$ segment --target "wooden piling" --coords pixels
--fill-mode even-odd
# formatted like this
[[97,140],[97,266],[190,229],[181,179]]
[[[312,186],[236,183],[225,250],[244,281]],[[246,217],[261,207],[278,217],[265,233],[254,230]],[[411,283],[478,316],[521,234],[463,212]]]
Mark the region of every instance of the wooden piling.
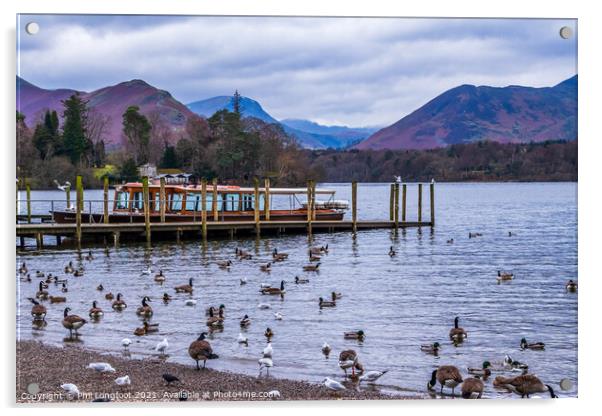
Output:
[[19,209],[19,185],[21,181],[18,178],[16,181],[16,207],[15,212],[17,216],[20,214]]
[[166,195],[165,186],[166,182],[165,177],[161,177],[160,180],[160,219],[161,223],[165,223],[166,202]]
[[394,187],[394,222],[395,230],[397,231],[399,227],[399,185],[397,182]]
[[270,221],[270,180],[269,178],[265,178],[264,184],[265,190],[265,195],[264,193],[265,198],[264,205],[264,216],[266,221]]
[[207,180],[203,178],[201,182],[201,202],[202,206],[201,213],[201,218],[202,228],[201,226],[203,240],[206,240],[207,236],[207,213],[206,209],[207,195]]
[[308,180],[307,183],[307,202],[306,206],[307,216],[307,225],[308,235],[311,236],[313,232],[312,221],[312,198],[313,200],[312,191],[312,180]]
[[395,202],[395,188],[397,184],[392,183],[390,186],[390,198],[389,213],[389,217],[390,221],[394,221],[394,212],[395,206],[394,208]]
[[146,242],[150,244],[151,240],[150,216],[149,180],[148,176],[142,177],[143,193],[143,203],[145,222],[145,228]]
[[109,192],[109,181],[108,176],[104,176],[103,191],[103,215],[104,223],[107,224],[109,223],[109,204],[108,200]]
[[41,233],[36,233],[36,243],[37,249],[39,249],[43,248],[43,234]]
[[406,211],[407,191],[407,184],[403,183],[405,184],[402,184],[402,223],[405,223],[406,221]]
[[31,223],[31,189],[29,181],[26,180],[26,197],[27,217],[27,223]]
[[260,196],[259,189],[259,180],[256,176],[254,179],[254,218],[256,235],[260,235],[260,217],[259,200]]
[[82,235],[81,228],[81,215],[83,208],[83,191],[82,176],[77,175],[76,180],[76,237],[78,248],[81,244]]
[[357,181],[352,181],[352,214],[353,232],[356,233],[357,231]]
[[435,206],[434,197],[435,199],[434,192],[434,183],[430,182],[430,207],[431,227],[434,227],[435,223]]
[[113,233],[114,248],[118,248],[120,240],[120,232],[118,231],[114,232]]
[[418,221],[419,223],[422,222],[422,183],[419,183],[418,186]]
[[311,207],[312,215],[312,221],[315,221],[316,219],[316,183],[313,179],[312,182],[312,203]]
[[218,197],[217,182],[218,184],[217,178],[213,178],[212,183],[212,205],[213,221],[218,221],[219,219],[218,207],[218,203],[217,199]]
[[66,185],[65,189],[66,197],[66,208],[69,209],[71,204],[70,195],[71,187],[70,185]]

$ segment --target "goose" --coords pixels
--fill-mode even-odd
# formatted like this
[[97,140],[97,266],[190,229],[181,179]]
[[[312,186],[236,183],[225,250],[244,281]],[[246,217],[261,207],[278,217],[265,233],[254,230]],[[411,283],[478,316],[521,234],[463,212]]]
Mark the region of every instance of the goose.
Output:
[[277,312],[273,314],[275,315],[274,316],[276,320],[283,320],[283,316],[282,313],[278,312]]
[[20,274],[26,274],[28,273],[28,269],[25,262],[23,262],[19,268],[18,270]]
[[266,358],[272,358],[273,350],[271,343],[272,342],[268,342],[266,347],[263,350],[263,357]]
[[246,251],[238,248],[236,248],[235,254],[242,260],[247,260],[252,259],[252,255]]
[[121,344],[124,348],[124,350],[128,350],[129,346],[133,343],[132,342],[129,338],[125,338],[121,340]]
[[431,380],[427,383],[427,387],[429,390],[433,390],[435,386],[437,381],[440,383],[441,387],[440,393],[442,394],[444,386],[452,389],[452,395],[454,395],[455,387],[462,383],[463,379],[460,372],[457,367],[450,365],[444,365],[433,371],[432,374]]
[[247,278],[243,277],[244,278],[240,278],[240,285],[243,285],[247,283]]
[[352,339],[363,340],[365,336],[365,334],[363,330],[360,330],[356,331],[344,332],[344,338],[347,339]]
[[146,303],[151,301],[149,297],[148,296],[144,296],[141,302],[141,306],[137,308],[136,314],[140,316],[145,317],[147,318],[152,316],[153,315],[153,311],[151,307]]
[[70,383],[65,383],[60,385],[60,386],[67,394],[70,399],[77,398],[80,394],[78,387],[74,384]]
[[309,257],[309,261],[312,262],[321,261],[321,256],[314,254],[310,252]]
[[509,237],[516,236],[516,233],[514,233],[510,231],[509,230],[508,235]]
[[264,336],[267,338],[268,342],[269,342],[274,335],[273,330],[272,332],[271,328],[267,327],[264,333]]
[[281,295],[285,293],[286,293],[284,280],[282,280],[279,288],[275,288],[271,287],[263,288],[259,291],[263,294],[266,295]]
[[238,344],[243,344],[247,346],[248,346],[248,338],[242,335],[244,334],[240,333],[239,334],[237,340]]
[[62,285],[61,289],[62,293],[67,293],[68,291],[68,287],[67,289],[66,283],[62,283]]
[[219,268],[223,269],[227,269],[228,268],[232,265],[232,261],[230,260],[226,260],[224,261],[217,261],[216,264],[217,264]]
[[355,369],[361,369],[363,372],[363,368],[359,362],[358,356],[355,350],[350,349],[342,351],[339,355],[339,359],[338,364],[340,368],[344,370],[346,378],[347,376],[347,369],[352,368],[352,375],[355,375]]
[[70,335],[71,337],[74,330],[77,337],[78,333],[77,330],[87,323],[87,321],[77,315],[73,314],[70,315],[71,308],[68,307],[64,309],[64,317],[62,321],[63,326],[70,331]]
[[319,299],[319,305],[320,309],[326,307],[335,307],[336,305],[336,301],[325,301],[321,296]]
[[273,367],[273,362],[271,358],[267,357],[263,357],[258,360],[259,366],[259,376],[261,376],[263,370],[265,367],[267,376],[269,376],[269,368]]
[[383,370],[385,371],[369,371],[363,374],[359,377],[359,381],[360,383],[363,381],[368,382],[366,383],[372,384],[381,377],[389,371],[387,370]]
[[31,310],[31,314],[35,321],[36,320],[44,320],[47,313],[47,310],[45,306],[40,304],[38,301],[33,298],[28,298],[28,299],[33,305]]
[[161,283],[165,282],[166,278],[161,269],[158,274],[154,276],[154,281],[160,283]]
[[74,272],[74,270],[72,262],[70,261],[66,267],[65,265],[64,271],[65,273],[70,274]]
[[92,261],[94,258],[91,250],[89,250],[87,254],[84,258],[88,261]]
[[147,334],[147,324],[145,321],[143,324],[143,327],[138,327],[134,330],[133,334],[137,336],[142,336]]
[[31,277],[29,273],[27,273],[23,280],[26,282],[30,282],[32,281]]
[[341,391],[346,390],[345,386],[339,382],[329,378],[330,377],[326,377],[323,382],[324,386],[329,389],[335,391]]
[[127,304],[122,299],[122,294],[120,293],[118,293],[115,301],[113,301],[112,306],[113,309],[117,311],[121,311],[127,308]]
[[223,326],[224,317],[223,316],[223,309],[220,309],[219,312],[218,316],[214,316],[213,308],[210,308],[209,317],[206,322],[207,326],[212,327],[219,327]]
[[193,292],[193,279],[191,278],[189,278],[189,282],[187,285],[183,285],[175,287],[176,294],[177,293],[187,293],[192,294]]
[[258,308],[263,310],[268,309],[272,308],[271,307],[271,305],[266,303],[259,303],[258,306]]
[[514,278],[514,274],[506,272],[501,272],[503,271],[498,270],[497,275],[497,279],[498,281],[502,281],[513,280]]
[[188,351],[190,357],[196,361],[196,366],[197,370],[200,370],[199,361],[203,359],[203,368],[205,368],[207,360],[216,359],[220,357],[213,353],[211,346],[208,341],[204,340],[207,334],[208,333],[202,332],[198,338],[190,344]]
[[520,394],[522,398],[526,397],[529,398],[530,394],[537,393],[549,392],[551,398],[558,398],[551,386],[543,383],[537,376],[530,374],[525,374],[515,377],[508,378],[501,376],[497,376],[493,383],[494,387],[503,387],[517,394]]
[[155,350],[156,351],[160,353],[162,355],[164,355],[166,350],[168,349],[169,345],[167,338],[163,338],[163,340],[156,345]]
[[462,384],[461,391],[462,398],[467,399],[480,399],[482,396],[484,388],[484,384],[478,376],[474,377],[471,377],[464,380]]
[[162,299],[164,303],[168,303],[172,298],[168,293],[164,293],[162,297]]
[[271,262],[268,262],[268,263],[260,265],[260,270],[263,272],[270,272],[271,270]]
[[80,277],[84,275],[84,271],[81,267],[80,269],[78,269],[73,272],[73,276],[78,277]]
[[394,246],[390,246],[390,248],[388,254],[391,257],[396,256],[397,253],[396,252],[393,247]]
[[112,292],[108,292],[110,293],[105,294],[105,299],[108,300],[113,300],[114,298],[114,296]]
[[49,299],[51,304],[58,303],[64,303],[67,301],[66,297],[53,296],[49,296]]
[[39,284],[39,288],[37,292],[36,293],[35,297],[41,300],[45,300],[48,299],[49,294],[48,291],[45,290],[47,287],[43,281],[40,281]]
[[86,368],[91,369],[97,372],[103,373],[104,372],[113,372],[117,371],[108,363],[104,362],[94,362],[89,364]]
[[52,276],[53,275],[48,275],[45,280],[44,279],[45,284],[56,283],[55,277],[54,279]]
[[570,280],[566,283],[565,287],[566,291],[571,292],[576,292],[578,287],[578,283],[573,281],[574,280]]
[[195,306],[197,304],[197,300],[193,299],[189,299],[185,300],[184,304],[187,306]]
[[98,308],[97,305],[97,301],[93,301],[92,303],[92,307],[89,311],[89,314],[90,318],[94,319],[98,319],[102,317],[104,314],[104,313],[101,308]]
[[438,354],[440,347],[440,343],[436,342],[432,344],[424,344],[420,346],[421,351],[431,354],[436,355]]
[[296,276],[295,279],[295,284],[302,284],[309,283],[309,279],[305,278],[301,278],[298,276]]
[[309,250],[309,254],[312,255],[318,255],[318,256],[322,254],[323,253],[320,247],[311,247]]
[[96,288],[96,290],[101,291],[105,290],[104,289],[104,286],[101,284],[99,284]]
[[470,232],[469,233],[469,239],[479,237],[483,236],[482,235],[482,233],[474,232],[476,233]]
[[465,330],[458,325],[459,321],[459,317],[455,317],[454,322],[454,328],[451,329],[449,333],[449,337],[454,341],[463,341],[466,337],[467,339],[467,334]]
[[243,318],[242,318],[240,322],[240,326],[244,328],[248,327],[251,323],[251,321],[249,317],[245,314]]
[[120,385],[118,386],[131,385],[131,381],[129,376],[128,375],[124,375],[126,376],[119,377],[114,380],[115,384]]
[[321,263],[319,262],[314,265],[311,265],[313,264],[303,266],[303,271],[312,271],[317,272]]
[[289,254],[287,253],[279,253],[275,247],[272,253],[273,260],[278,261],[282,261],[286,260],[289,256]]
[[480,376],[484,378],[490,377],[491,373],[491,369],[490,371],[491,363],[488,361],[484,361],[482,364],[482,368],[470,368],[470,367],[467,369],[468,373],[473,375]]
[[325,355],[327,359],[332,349],[331,348],[327,342],[324,342],[324,343],[321,350],[324,355]]
[[520,344],[521,351],[522,350],[528,349],[533,350],[544,350],[546,345],[542,342],[530,343],[527,342],[526,338],[522,338]]

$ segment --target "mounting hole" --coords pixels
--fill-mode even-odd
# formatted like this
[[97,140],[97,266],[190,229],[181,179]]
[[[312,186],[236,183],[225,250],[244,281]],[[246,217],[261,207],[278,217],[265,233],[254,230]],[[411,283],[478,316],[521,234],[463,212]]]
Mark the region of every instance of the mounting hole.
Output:
[[566,391],[567,390],[571,390],[573,386],[573,383],[567,378],[565,378],[561,380],[559,384],[562,390]]
[[38,33],[40,28],[38,23],[34,22],[31,22],[26,24],[25,29],[26,33],[27,33],[30,35],[34,35]]
[[562,39],[568,39],[572,37],[573,33],[573,29],[567,26],[563,26],[560,30],[559,33]]

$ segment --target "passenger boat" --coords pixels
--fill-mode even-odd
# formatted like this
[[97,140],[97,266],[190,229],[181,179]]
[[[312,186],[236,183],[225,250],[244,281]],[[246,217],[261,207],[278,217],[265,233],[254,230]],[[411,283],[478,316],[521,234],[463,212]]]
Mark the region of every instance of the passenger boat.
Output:
[[[224,185],[217,185],[215,211],[213,202],[214,192],[213,186],[208,183],[207,187],[205,208],[208,221],[253,221],[255,206],[255,188]],[[202,197],[201,184],[167,184],[165,188],[165,222],[182,222],[201,221],[202,211]],[[269,210],[270,221],[307,221],[307,202],[299,199],[307,196],[307,188],[270,188],[268,194],[270,199]],[[109,223],[144,222],[143,184],[135,182],[116,186],[112,210],[109,214]],[[342,220],[348,205],[347,201],[334,199],[335,191],[316,187],[314,206],[315,215],[314,220],[326,220],[333,221]],[[150,222],[161,222],[160,184],[154,180],[149,186]],[[54,222],[59,223],[75,223],[76,217],[74,209],[51,211]],[[82,223],[104,223],[104,213],[88,212],[84,210],[82,214]],[[265,208],[266,188],[259,188],[259,208],[260,220],[265,220],[266,214]],[[318,201],[317,197],[326,198]]]

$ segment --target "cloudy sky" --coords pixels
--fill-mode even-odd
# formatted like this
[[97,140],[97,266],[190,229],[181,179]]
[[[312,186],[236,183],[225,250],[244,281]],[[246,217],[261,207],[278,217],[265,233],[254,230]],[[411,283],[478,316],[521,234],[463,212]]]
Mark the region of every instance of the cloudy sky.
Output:
[[[177,99],[185,103],[220,95],[230,95],[236,88],[244,95],[259,101],[267,112],[278,119],[303,118],[326,124],[341,124],[353,126],[382,126],[391,124],[449,88],[462,84],[502,86],[523,85],[538,87],[552,86],[576,73],[576,35],[566,41],[559,36],[559,28],[569,25],[576,34],[575,20],[342,18],[135,16],[85,16],[21,15],[18,28],[19,50],[19,75],[44,89],[65,87],[88,91],[136,78],[168,91]],[[25,25],[32,20],[40,24],[40,31],[34,37],[25,33]]]

